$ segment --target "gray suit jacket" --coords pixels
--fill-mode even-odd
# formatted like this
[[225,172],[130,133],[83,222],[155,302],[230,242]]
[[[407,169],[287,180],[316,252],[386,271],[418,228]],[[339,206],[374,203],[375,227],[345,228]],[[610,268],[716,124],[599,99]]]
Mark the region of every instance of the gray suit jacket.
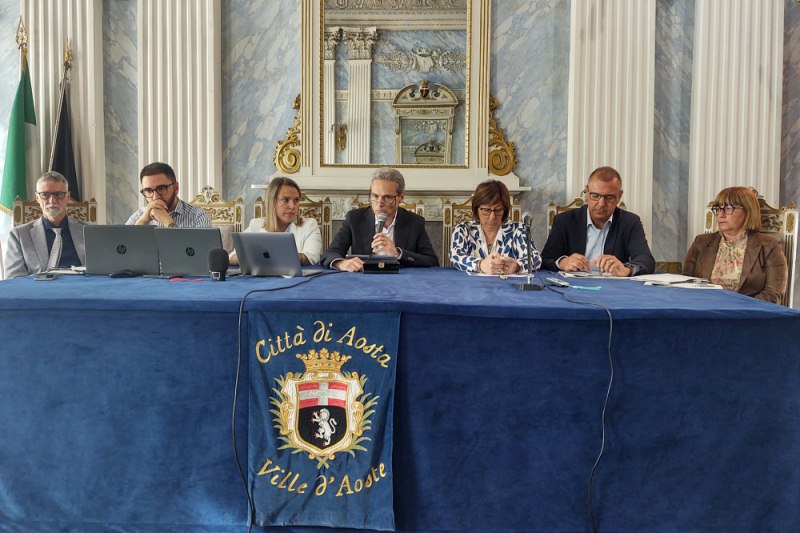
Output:
[[[787,287],[788,274],[787,263],[780,240],[776,236],[756,231],[749,231],[738,291],[740,293],[758,299],[780,304]],[[710,279],[722,238],[719,232],[697,235],[687,253],[682,269],[683,275]]]
[[[44,226],[41,218],[34,221],[12,228],[8,239],[5,257],[5,279],[39,273],[46,269],[49,257]],[[69,217],[68,221],[70,234],[82,265],[85,264],[85,249],[83,229],[85,222]]]

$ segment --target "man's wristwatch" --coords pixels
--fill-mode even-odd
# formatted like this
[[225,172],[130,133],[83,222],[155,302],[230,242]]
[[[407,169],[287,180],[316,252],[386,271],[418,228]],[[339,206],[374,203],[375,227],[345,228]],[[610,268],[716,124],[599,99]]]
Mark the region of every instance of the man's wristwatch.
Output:
[[630,277],[637,275],[640,269],[638,265],[628,262],[623,264],[631,270],[631,272]]

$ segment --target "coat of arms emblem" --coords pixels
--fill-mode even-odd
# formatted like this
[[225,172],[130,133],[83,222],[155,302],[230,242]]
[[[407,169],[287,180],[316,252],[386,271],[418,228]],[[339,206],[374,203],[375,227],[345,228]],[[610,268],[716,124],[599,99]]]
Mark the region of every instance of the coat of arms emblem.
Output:
[[283,377],[276,378],[277,388],[273,388],[275,395],[270,400],[275,428],[279,430],[279,440],[284,443],[278,449],[292,449],[294,453],[307,452],[309,459],[317,459],[317,467],[328,466],[327,462],[334,459],[336,453],[345,452],[355,456],[355,451],[367,451],[361,443],[371,440],[363,434],[371,427],[369,418],[379,398],[364,392],[363,387],[367,380],[366,376],[353,372],[345,372],[340,369],[352,357],[325,349],[311,350],[306,354],[297,354],[297,358],[303,361],[306,370],[302,373],[289,372]]

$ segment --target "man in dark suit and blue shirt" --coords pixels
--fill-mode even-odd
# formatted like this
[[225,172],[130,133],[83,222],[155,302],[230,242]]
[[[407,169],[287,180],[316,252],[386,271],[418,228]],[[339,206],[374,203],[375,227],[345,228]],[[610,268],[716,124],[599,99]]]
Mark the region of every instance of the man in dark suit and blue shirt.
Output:
[[[378,255],[398,258],[400,266],[419,266],[423,267],[438,266],[438,260],[425,229],[425,219],[398,206],[403,202],[405,187],[404,178],[397,169],[381,168],[374,173],[370,187],[370,207],[356,209],[349,212],[341,228],[322,258],[322,265],[339,270],[355,272],[364,270],[364,261],[359,257],[345,258],[348,253],[355,255]],[[376,215],[385,215],[386,219],[382,231],[376,232]]]
[[586,205],[579,209],[574,209],[558,214],[554,219],[552,228],[541,254],[543,269],[555,271],[598,271],[621,277],[652,273],[655,268],[655,261],[650,251],[640,218],[636,215],[617,207],[623,193],[620,174],[612,167],[600,167],[591,173],[585,189]]
[[66,268],[85,264],[85,251],[83,229],[85,224],[81,221],[67,216],[67,205],[70,200],[68,182],[64,176],[57,172],[48,172],[36,181],[36,199],[42,211],[42,216],[34,221],[14,227],[9,236],[5,259],[6,268],[5,279],[43,272],[57,268]]

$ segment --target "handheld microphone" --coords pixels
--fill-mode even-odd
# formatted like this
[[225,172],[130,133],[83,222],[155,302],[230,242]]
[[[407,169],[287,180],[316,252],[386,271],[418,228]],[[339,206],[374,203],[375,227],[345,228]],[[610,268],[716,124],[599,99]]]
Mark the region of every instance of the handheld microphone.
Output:
[[[375,234],[382,233],[388,216],[384,213],[377,213],[375,216]],[[389,255],[385,250],[381,249],[374,252],[371,255],[384,257]]]
[[523,212],[521,219],[521,225],[523,226],[525,234],[525,239],[528,251],[527,262],[527,282],[513,284],[517,289],[525,291],[537,291],[543,289],[543,285],[534,283],[533,280],[533,271],[531,263],[530,252],[533,248],[533,245],[531,237],[531,228],[533,216],[531,212]]
[[377,213],[375,220],[376,221],[375,228],[375,234],[380,233],[383,231],[387,217],[386,213]]
[[531,227],[532,223],[533,216],[531,212],[524,212],[521,219],[522,221],[522,225],[526,227]]
[[225,281],[226,277],[226,272],[229,266],[229,260],[228,253],[223,249],[219,248],[210,250],[208,257],[208,265],[210,276],[212,281]]

